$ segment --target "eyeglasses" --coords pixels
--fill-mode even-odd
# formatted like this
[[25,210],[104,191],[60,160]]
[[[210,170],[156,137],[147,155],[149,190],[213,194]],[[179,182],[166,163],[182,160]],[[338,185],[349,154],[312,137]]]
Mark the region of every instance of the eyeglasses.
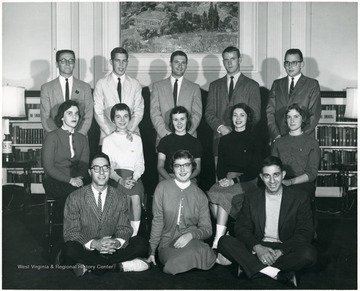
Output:
[[303,61],[294,61],[290,62],[288,61],[284,61],[284,66],[288,66],[286,67],[292,66],[296,66]]
[[65,64],[70,64],[71,65],[75,63],[75,60],[73,59],[67,59],[69,60],[65,59],[62,59],[58,61],[60,63],[64,65]]
[[188,169],[193,165],[190,163],[186,163],[184,164],[174,164],[173,168],[174,167],[176,169],[180,169],[182,167]]
[[109,171],[111,167],[108,165],[101,166],[95,165],[90,168],[90,169],[94,170],[95,173],[99,173],[102,169],[104,171],[102,172],[107,172]]

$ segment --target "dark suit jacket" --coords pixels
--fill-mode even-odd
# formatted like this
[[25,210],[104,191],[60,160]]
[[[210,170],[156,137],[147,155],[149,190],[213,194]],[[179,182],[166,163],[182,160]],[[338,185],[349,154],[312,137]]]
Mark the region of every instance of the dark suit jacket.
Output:
[[[165,136],[171,132],[168,126],[170,118],[170,112],[174,107],[173,92],[171,82],[171,77],[160,81],[153,84],[151,95],[151,105],[150,109],[151,119],[155,129],[157,132],[157,145],[161,138]],[[184,106],[189,112],[191,117],[192,125],[189,131],[190,134],[196,137],[196,130],[200,123],[202,115],[202,105],[201,94],[199,85],[192,82],[184,78],[179,92],[177,106]]]
[[[301,243],[311,243],[313,236],[313,227],[312,214],[309,197],[307,193],[289,187],[283,186],[283,191],[279,219],[279,223],[278,227],[279,237],[282,243],[280,247],[284,254]],[[262,188],[252,192],[246,193],[242,209],[237,219],[235,227],[235,234],[238,239],[243,242],[251,252],[254,246],[261,243],[264,236],[266,215],[265,212],[265,190]]]
[[260,120],[261,101],[259,85],[257,82],[247,77],[241,73],[235,86],[231,101],[229,101],[228,95],[227,76],[214,81],[210,84],[208,97],[206,106],[205,115],[207,122],[214,132],[214,140],[213,149],[214,155],[217,155],[217,151],[219,140],[221,136],[217,131],[218,127],[221,125],[231,126],[230,112],[232,107],[238,103],[245,103],[253,110],[254,116],[254,124]]
[[307,134],[312,134],[320,118],[321,112],[321,103],[320,88],[317,80],[301,75],[290,98],[289,97],[288,88],[289,88],[287,76],[283,78],[274,81],[270,92],[269,99],[266,111],[269,131],[271,139],[274,139],[277,135],[285,136],[289,130],[285,121],[285,113],[288,106],[296,102],[301,107],[307,108],[309,112],[309,121],[304,130]]
[[[57,78],[47,83],[46,83],[41,86],[41,96],[40,101],[41,119],[43,127],[46,132],[50,132],[58,128],[54,121],[59,107],[64,101],[64,97],[60,83],[59,78]],[[81,116],[77,128],[78,132],[86,136],[92,122],[94,104],[90,85],[73,77],[73,83],[71,95],[70,99],[78,102]]]
[[110,186],[108,186],[108,190],[102,215],[102,219],[100,220],[96,201],[90,184],[79,189],[70,194],[66,201],[64,213],[64,224],[63,233],[65,242],[70,241],[76,241],[84,245],[92,239],[98,239],[107,236],[111,236],[114,238],[120,238],[125,240],[125,246],[127,245],[128,241],[132,234],[133,230],[130,224],[128,210],[126,195]]

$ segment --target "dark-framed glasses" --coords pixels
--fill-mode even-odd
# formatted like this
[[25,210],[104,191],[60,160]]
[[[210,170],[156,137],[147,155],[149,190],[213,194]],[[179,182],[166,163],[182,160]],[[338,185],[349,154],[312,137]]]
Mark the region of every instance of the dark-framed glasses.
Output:
[[193,165],[190,163],[186,163],[184,164],[175,164],[173,165],[174,169],[179,169],[183,167],[183,168],[188,169]]
[[286,67],[292,66],[296,66],[303,61],[290,61],[292,62],[288,61],[284,61],[284,66],[288,66]]
[[109,171],[111,167],[108,165],[101,166],[97,165],[93,165],[90,169],[94,170],[95,173],[99,173],[102,169],[103,172],[107,172]]
[[75,60],[73,59],[62,59],[58,61],[60,63],[64,65],[67,64],[71,64],[69,65],[75,64]]

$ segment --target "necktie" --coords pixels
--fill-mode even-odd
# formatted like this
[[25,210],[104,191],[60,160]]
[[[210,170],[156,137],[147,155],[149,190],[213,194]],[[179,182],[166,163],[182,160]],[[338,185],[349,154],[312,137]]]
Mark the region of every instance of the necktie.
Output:
[[289,95],[290,98],[294,90],[294,78],[290,78],[292,79],[290,86]]
[[68,78],[64,79],[66,80],[65,89],[65,101],[69,101],[69,87]]
[[121,80],[122,79],[118,78],[118,83],[117,88],[119,99],[120,104],[121,102]]
[[178,79],[176,79],[173,90],[174,105],[175,107],[177,103],[177,99],[178,85]]
[[234,88],[234,81],[233,83],[234,76],[229,77],[231,78],[229,89],[229,101],[231,101],[232,96]]
[[102,215],[102,201],[101,194],[103,193],[99,192],[98,195],[98,211],[100,219],[101,221]]

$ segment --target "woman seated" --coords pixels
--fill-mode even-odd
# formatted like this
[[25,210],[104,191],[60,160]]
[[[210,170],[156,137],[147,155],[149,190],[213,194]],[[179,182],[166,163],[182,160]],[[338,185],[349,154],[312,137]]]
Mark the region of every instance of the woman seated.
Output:
[[307,120],[307,112],[305,108],[300,108],[298,104],[291,104],[288,108],[285,114],[285,119],[289,129],[289,133],[281,138],[276,139],[272,147],[272,155],[280,158],[284,166],[286,174],[283,184],[287,186],[295,186],[309,193],[312,204],[313,211],[315,211],[315,194],[316,186],[314,182],[317,176],[320,160],[320,151],[318,142],[312,137],[303,132],[303,128],[305,127]]
[[[256,189],[259,170],[259,166],[261,159],[260,142],[256,133],[252,131],[252,111],[250,107],[243,103],[238,103],[232,108],[231,113],[232,125],[233,131],[229,134],[221,137],[219,144],[217,171],[218,182],[212,186],[208,192],[210,203],[210,207],[216,220],[216,232],[212,248],[217,249],[218,240],[226,233],[228,217],[236,218],[242,206],[243,197],[245,192]],[[235,197],[236,203],[233,202]]]
[[68,195],[72,192],[80,187],[84,186],[85,182],[88,178],[89,154],[89,147],[87,138],[83,135],[77,132],[76,128],[79,122],[80,116],[79,105],[74,101],[70,100],[65,102],[60,105],[55,119],[55,123],[59,128],[47,134],[43,143],[42,152],[42,160],[45,176],[43,183],[46,194],[56,198],[56,203],[55,205],[57,213],[62,217],[65,202]]
[[153,204],[153,216],[150,240],[151,253],[147,261],[155,264],[155,252],[158,247],[160,261],[164,266],[163,271],[173,275],[187,271],[196,268],[204,270],[208,270],[214,265],[216,258],[214,251],[203,240],[209,238],[212,234],[212,228],[211,224],[207,196],[189,179],[196,168],[196,164],[190,152],[185,150],[178,150],[173,156],[170,163],[172,170],[173,168],[175,178],[160,182],[155,190]]
[[182,106],[177,106],[171,110],[170,115],[169,127],[172,132],[173,133],[166,136],[161,139],[157,148],[158,152],[158,158],[157,169],[161,180],[174,178],[174,173],[170,165],[170,161],[173,154],[180,149],[188,150],[195,159],[196,167],[189,178],[196,182],[194,178],[198,176],[201,170],[201,163],[202,147],[199,140],[188,133],[188,131],[191,127],[190,115],[186,108]]
[[111,119],[116,128],[114,132],[103,139],[102,151],[109,156],[111,164],[111,169],[109,185],[122,190],[127,195],[129,204],[130,220],[131,225],[134,231],[132,236],[136,236],[139,230],[141,215],[141,208],[144,192],[144,188],[140,178],[143,173],[145,168],[144,163],[142,140],[138,135],[129,133],[127,128],[131,118],[131,113],[129,107],[123,103],[118,103],[112,107],[110,114]]

